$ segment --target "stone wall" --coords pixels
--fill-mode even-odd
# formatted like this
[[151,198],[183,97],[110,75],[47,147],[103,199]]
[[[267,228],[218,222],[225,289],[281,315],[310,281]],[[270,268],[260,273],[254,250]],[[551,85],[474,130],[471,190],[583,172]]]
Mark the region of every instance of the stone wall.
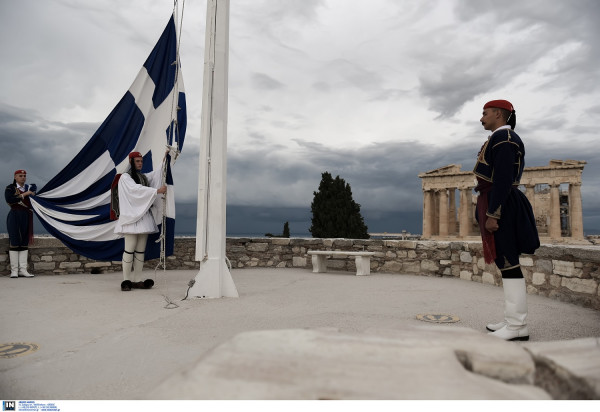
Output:
[[[423,275],[428,276],[454,277],[466,280],[501,286],[501,276],[495,265],[486,265],[483,259],[481,243],[476,241],[430,241],[271,238],[227,238],[227,256],[233,268],[258,267],[286,268],[291,267],[312,269],[312,263],[307,250],[365,250],[380,253],[371,260],[371,272]],[[522,255],[521,264],[526,279],[528,293],[540,295],[600,310],[600,246],[543,245],[534,255]],[[37,275],[49,275],[79,273],[108,273],[121,271],[121,262],[102,262],[91,260],[72,252],[56,239],[48,237],[36,237],[35,243],[30,249],[30,271]],[[175,255],[167,257],[167,269],[199,269],[199,263],[195,261],[195,237],[176,238]],[[334,270],[356,271],[354,258],[335,257],[328,261],[328,266]],[[8,261],[8,239],[0,239],[0,274],[7,276],[10,272]],[[159,260],[151,260],[144,265],[148,269],[154,269]]]

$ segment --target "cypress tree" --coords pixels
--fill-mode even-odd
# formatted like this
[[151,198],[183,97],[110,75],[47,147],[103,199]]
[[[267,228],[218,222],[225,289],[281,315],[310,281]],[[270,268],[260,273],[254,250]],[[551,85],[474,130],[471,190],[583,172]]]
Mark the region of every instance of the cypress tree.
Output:
[[284,225],[282,236],[282,237],[287,238],[291,237],[290,236],[289,223],[286,221]]
[[310,231],[313,237],[322,238],[334,238],[367,239],[369,238],[367,227],[360,212],[360,204],[354,202],[350,185],[337,175],[334,180],[329,172],[324,172],[317,192],[314,192],[314,198],[311,204],[312,220]]

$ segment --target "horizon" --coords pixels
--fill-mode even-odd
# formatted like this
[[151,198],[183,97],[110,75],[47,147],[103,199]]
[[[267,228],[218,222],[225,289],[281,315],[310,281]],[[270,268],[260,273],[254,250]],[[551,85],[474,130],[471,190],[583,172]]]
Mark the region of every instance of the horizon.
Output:
[[[226,237],[265,237],[266,232],[276,236],[282,234],[285,221],[289,222],[290,232],[290,237],[312,237],[309,230],[311,223],[310,205],[305,208],[293,207],[269,207],[271,208],[237,205],[227,205],[227,222]],[[375,211],[364,211],[360,209],[369,233],[402,233],[403,229],[410,235],[422,235],[422,212],[404,211],[389,212]],[[175,236],[196,236],[196,203],[186,202],[176,202],[177,216],[175,220]],[[34,235],[49,234],[34,213]],[[584,215],[584,236],[600,235],[600,228],[586,228]],[[6,234],[6,219],[0,219],[0,234]],[[6,216],[8,212],[8,206],[3,202],[0,208],[0,213]]]

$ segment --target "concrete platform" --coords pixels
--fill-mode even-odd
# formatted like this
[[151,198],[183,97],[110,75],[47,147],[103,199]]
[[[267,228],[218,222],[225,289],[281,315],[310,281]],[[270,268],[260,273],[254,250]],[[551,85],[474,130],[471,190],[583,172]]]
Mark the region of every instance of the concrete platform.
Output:
[[[267,333],[248,352],[255,351],[263,340],[265,347],[281,348],[281,335],[292,329],[301,334],[324,334],[335,340],[373,340],[375,335],[387,342],[406,340],[408,331],[425,328],[428,332],[450,336],[454,332],[473,339],[487,339],[484,324],[502,318],[503,293],[501,288],[457,279],[390,274],[374,274],[368,277],[358,277],[349,272],[313,273],[305,269],[259,269],[234,270],[232,276],[241,297],[235,298],[182,300],[197,271],[159,271],[155,279],[156,287],[150,290],[120,291],[121,274],[41,276],[30,279],[0,278],[2,337],[0,344],[21,343],[37,345],[38,349],[9,358],[0,358],[0,397],[7,399],[178,399],[186,396],[164,388],[168,383],[200,367],[209,359],[247,339],[256,343],[257,333]],[[527,344],[498,342],[527,354],[538,353],[537,362],[543,354],[568,372],[565,379],[581,379],[594,390],[600,378],[598,368],[577,369],[573,364],[583,359],[567,347],[581,347],[587,359],[600,359],[600,312],[537,296],[528,296],[531,341]],[[385,392],[342,392],[341,398],[423,399],[456,398],[473,399],[471,395],[452,391],[449,383],[444,396],[416,394],[404,397]],[[564,390],[560,383],[555,389],[541,387],[531,374],[529,381],[496,383],[516,389],[519,384],[529,386],[531,390],[503,397],[511,399],[544,399]],[[450,314],[461,318],[459,322],[448,325],[429,324],[416,319],[416,314]],[[461,374],[465,373],[473,385],[490,379],[462,363]],[[420,356],[423,370],[442,363],[436,356]],[[215,399],[236,399],[238,393],[233,385],[230,392],[214,392]],[[412,341],[406,350],[421,346],[418,335],[410,334]],[[480,398],[502,398],[495,389]],[[426,375],[421,374],[415,383],[427,386]],[[535,345],[547,342],[556,346],[535,349]],[[453,370],[461,365],[460,360],[448,363]],[[179,306],[168,310],[166,298]],[[264,398],[277,399],[275,392],[268,396]],[[147,277],[154,278],[154,272],[147,272]],[[290,392],[291,397],[303,395]]]

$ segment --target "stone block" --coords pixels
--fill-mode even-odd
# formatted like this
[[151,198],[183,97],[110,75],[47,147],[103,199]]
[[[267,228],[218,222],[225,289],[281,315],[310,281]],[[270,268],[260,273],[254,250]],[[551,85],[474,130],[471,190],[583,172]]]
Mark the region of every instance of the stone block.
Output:
[[423,251],[432,251],[440,249],[440,242],[432,241],[428,242],[421,242],[417,243],[416,248],[416,250]]
[[417,257],[417,253],[413,250],[409,250],[406,257],[409,259],[415,259]]
[[561,284],[562,280],[562,278],[561,276],[552,274],[551,276],[550,274],[550,285],[554,287],[555,288],[559,288]]
[[582,269],[576,268],[574,262],[568,261],[556,260],[552,260],[553,268],[553,273],[568,277],[581,277],[583,273]]
[[453,265],[452,268],[452,275],[456,277],[459,277],[460,275],[460,265]]
[[401,262],[395,261],[386,261],[382,266],[379,271],[382,272],[400,273],[401,272],[403,268],[403,264]]
[[59,268],[65,269],[70,268],[70,269],[79,268],[83,265],[82,264],[81,262],[62,262],[59,264]]
[[494,285],[495,283],[495,279],[493,274],[488,272],[483,272],[482,277],[482,283],[484,283]]
[[286,266],[286,262],[280,262],[275,266],[278,268],[285,268]]
[[294,256],[292,260],[292,266],[295,267],[306,267],[307,263],[307,258],[305,257],[300,257]]
[[459,242],[450,242],[450,249],[453,250],[462,250],[463,248],[463,243]]
[[269,243],[260,242],[256,242],[258,243],[250,243],[246,246],[248,251],[257,252],[263,252],[267,251],[269,247]]
[[331,248],[333,244],[333,239],[323,239],[322,244],[327,248]]
[[470,263],[474,260],[469,252],[462,251],[464,252],[460,252],[460,261],[466,263]]
[[562,278],[562,286],[563,286],[573,291],[588,294],[596,294],[598,289],[598,285],[596,281],[592,279],[565,278]]
[[421,269],[421,265],[419,261],[412,261],[408,262],[404,262],[402,265],[402,269],[404,272],[411,273],[420,273]]
[[532,283],[535,285],[541,285],[545,283],[546,281],[546,276],[544,273],[538,272],[534,272],[532,276]]
[[452,263],[452,261],[450,260],[446,260],[442,259],[441,261],[440,259],[440,265],[445,266],[451,265]]
[[274,245],[289,245],[290,243],[290,238],[272,238],[270,242]]
[[593,337],[573,340],[563,340],[551,342],[530,342],[523,345],[524,349],[530,352],[536,364],[536,375],[541,376],[536,379],[537,385],[548,392],[556,400],[595,400],[600,399],[600,338]]
[[348,248],[352,247],[353,243],[353,240],[351,239],[333,239],[332,248],[333,246],[336,248]]
[[53,256],[47,255],[43,255],[40,257],[40,261],[45,262],[52,262],[53,260]]
[[529,354],[519,346],[466,328],[427,326],[375,332],[368,334],[343,334],[333,330],[291,330],[257,331],[241,333],[212,350],[185,370],[162,382],[158,388],[148,388],[153,397],[160,399],[298,399],[426,399],[431,400],[464,399],[551,399],[548,394],[534,385],[535,366]]
[[552,273],[553,268],[552,261],[550,260],[542,259],[538,259],[535,264],[535,267],[537,271],[547,273]]
[[479,271],[478,265],[477,264],[473,264],[472,266],[472,270],[474,275],[478,275]]
[[89,263],[85,263],[84,266],[86,268],[93,268],[106,267],[110,267],[112,263],[108,262],[91,262]]
[[464,271],[460,271],[460,279],[465,280],[471,281],[473,276],[472,272],[462,270]]
[[442,250],[440,251],[436,251],[433,253],[433,257],[436,259],[440,260],[443,259],[450,259],[451,257],[451,251],[449,250]]
[[421,263],[421,270],[424,271],[435,272],[439,271],[439,267],[434,261],[430,260],[423,260]]
[[413,241],[401,240],[403,241],[399,241],[399,247],[406,249],[416,249],[417,247],[417,242]]
[[523,257],[523,256],[519,258],[519,262],[521,266],[533,267],[533,259],[530,257]]
[[38,262],[34,263],[34,269],[37,270],[53,270],[56,268],[56,264],[53,262]]

